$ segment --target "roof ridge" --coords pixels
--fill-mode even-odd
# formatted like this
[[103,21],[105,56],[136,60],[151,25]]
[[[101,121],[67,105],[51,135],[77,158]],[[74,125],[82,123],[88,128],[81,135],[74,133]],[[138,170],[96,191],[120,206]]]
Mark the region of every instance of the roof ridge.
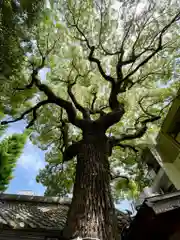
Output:
[[7,194],[1,193],[0,196],[0,201],[6,200],[9,201],[19,201],[34,202],[51,203],[57,203],[65,205],[70,205],[71,203],[71,198],[65,197],[59,197],[43,196],[36,196],[16,194]]

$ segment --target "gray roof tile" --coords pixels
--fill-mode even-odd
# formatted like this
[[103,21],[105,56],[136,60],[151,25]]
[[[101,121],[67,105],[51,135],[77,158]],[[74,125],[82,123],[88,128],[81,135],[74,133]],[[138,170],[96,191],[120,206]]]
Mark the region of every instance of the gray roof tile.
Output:
[[[37,228],[55,230],[61,230],[63,227],[65,223],[68,209],[68,206],[66,205],[55,203],[43,202],[45,203],[31,202],[26,202],[7,200],[3,199],[3,204],[1,201],[0,208],[0,225],[5,224],[12,228],[17,228],[15,229],[24,228]],[[46,207],[48,209],[45,211]]]
[[[31,228],[35,229],[56,230],[62,230],[65,226],[68,209],[69,209],[70,199],[63,199],[57,198],[30,196],[32,197],[22,195],[0,194],[0,226],[5,225],[11,228],[18,229],[27,229]],[[129,224],[129,220],[128,216],[120,211],[116,211],[118,212],[118,223],[120,229],[125,226]]]

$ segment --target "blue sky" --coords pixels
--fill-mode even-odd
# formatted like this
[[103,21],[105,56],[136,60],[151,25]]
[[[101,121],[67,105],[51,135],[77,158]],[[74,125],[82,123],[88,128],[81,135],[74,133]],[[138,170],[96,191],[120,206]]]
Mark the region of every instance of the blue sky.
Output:
[[[44,152],[34,145],[28,140],[25,146],[23,153],[19,159],[16,168],[14,172],[14,178],[11,182],[7,191],[9,193],[17,193],[20,191],[31,191],[36,195],[43,195],[44,193],[45,188],[40,184],[36,183],[36,175],[38,174],[39,170],[45,166],[45,156]],[[9,125],[6,135],[10,135],[14,133],[21,133],[25,129],[26,123],[25,121],[20,121]],[[47,68],[44,68],[39,71],[39,76],[41,80],[41,81],[45,81],[48,70]]]
[[[18,158],[17,166],[14,172],[14,178],[11,182],[7,191],[9,193],[18,193],[19,191],[26,190],[30,190],[34,192],[34,194],[39,195],[43,195],[44,191],[44,187],[40,184],[36,183],[35,179],[37,174],[39,170],[45,166],[44,156],[44,152],[34,145],[28,140],[25,146],[23,153],[19,159]],[[7,131],[6,135],[10,135],[14,133],[19,133],[23,131],[25,126],[25,122],[23,121],[19,121],[19,122],[11,124]]]

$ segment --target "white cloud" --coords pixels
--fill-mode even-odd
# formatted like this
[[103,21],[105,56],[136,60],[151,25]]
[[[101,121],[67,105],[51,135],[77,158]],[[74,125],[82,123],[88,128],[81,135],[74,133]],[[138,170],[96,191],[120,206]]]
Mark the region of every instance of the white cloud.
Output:
[[[33,145],[31,141],[29,140],[27,140],[27,142],[25,146],[22,154],[18,160],[17,165],[21,167],[33,176],[37,175],[37,174],[39,170],[40,169],[44,168],[45,164],[44,157],[44,152],[37,147],[38,146]],[[7,137],[15,133],[22,133],[25,127],[25,121],[19,121],[21,122],[14,123],[10,125],[3,137]],[[29,174],[28,175],[29,177]]]
[[33,153],[32,154],[30,153],[25,153],[19,158],[18,162],[18,166],[19,165],[25,169],[32,172],[32,171],[37,172],[40,170],[38,169],[44,168],[45,165],[43,160],[39,159],[36,159]]
[[28,183],[29,186],[32,186],[36,183],[34,179],[30,179]]
[[[3,136],[3,137],[7,137],[10,136],[15,133],[23,133],[25,129],[25,127],[27,124],[25,120],[21,120],[21,121],[16,122],[8,125],[8,128]],[[10,117],[9,116],[8,120],[12,119]]]
[[44,154],[43,151],[42,151],[35,146],[28,140],[26,145],[25,146],[23,153],[19,159],[17,164],[21,167],[23,168],[32,174],[37,174],[39,170],[40,169],[44,168],[45,164],[44,158]]
[[[32,174],[37,174],[39,170],[39,169],[44,168],[45,164],[44,157],[44,152],[41,150],[36,146],[32,144],[30,140],[27,140],[27,142],[25,146],[22,154],[18,160],[17,165],[21,167],[26,170]],[[21,122],[14,123],[10,125],[10,126],[5,133],[3,137],[7,137],[10,136],[15,133],[22,133],[25,127],[25,121],[19,121]]]

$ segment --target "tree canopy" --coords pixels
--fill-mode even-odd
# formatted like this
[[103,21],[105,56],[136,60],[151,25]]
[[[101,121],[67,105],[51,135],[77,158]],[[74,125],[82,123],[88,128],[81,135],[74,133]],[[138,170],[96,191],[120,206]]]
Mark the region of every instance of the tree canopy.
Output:
[[28,32],[31,27],[36,21],[38,17],[38,11],[42,8],[44,4],[44,0],[38,0],[40,1],[34,0],[33,1],[23,0],[18,1],[12,0],[5,0],[0,2],[0,50],[1,54],[0,59],[0,79],[8,78],[11,74],[16,74],[16,72],[20,70],[22,61],[24,60],[24,52],[21,46],[22,42],[28,43],[27,38],[28,40]]
[[47,187],[46,194],[51,195],[65,195],[71,192],[73,187],[76,160],[75,155],[82,137],[82,131],[88,121],[101,122],[105,130],[112,148],[112,154],[109,161],[112,173],[112,190],[116,199],[125,194],[135,195],[147,183],[146,168],[140,160],[140,150],[148,144],[152,144],[155,136],[179,86],[179,69],[176,63],[179,56],[179,22],[180,18],[179,1],[166,1],[162,2],[152,1],[113,1],[109,0],[93,1],[89,0],[85,1],[58,1],[50,1],[48,7],[43,9],[38,23],[29,30],[27,42],[21,41],[20,49],[26,53],[21,63],[21,67],[17,66],[16,73],[8,76],[8,81],[4,81],[1,105],[2,110],[12,116],[12,119],[1,123],[5,124],[26,119],[28,128],[32,128],[31,140],[46,152],[46,168],[40,171],[37,180]]
[[16,166],[16,163],[18,159],[22,153],[23,149],[27,139],[27,134],[25,133],[23,134],[14,134],[11,136],[4,139],[0,142],[0,192],[4,192],[8,187],[9,184],[13,177],[13,172]]

